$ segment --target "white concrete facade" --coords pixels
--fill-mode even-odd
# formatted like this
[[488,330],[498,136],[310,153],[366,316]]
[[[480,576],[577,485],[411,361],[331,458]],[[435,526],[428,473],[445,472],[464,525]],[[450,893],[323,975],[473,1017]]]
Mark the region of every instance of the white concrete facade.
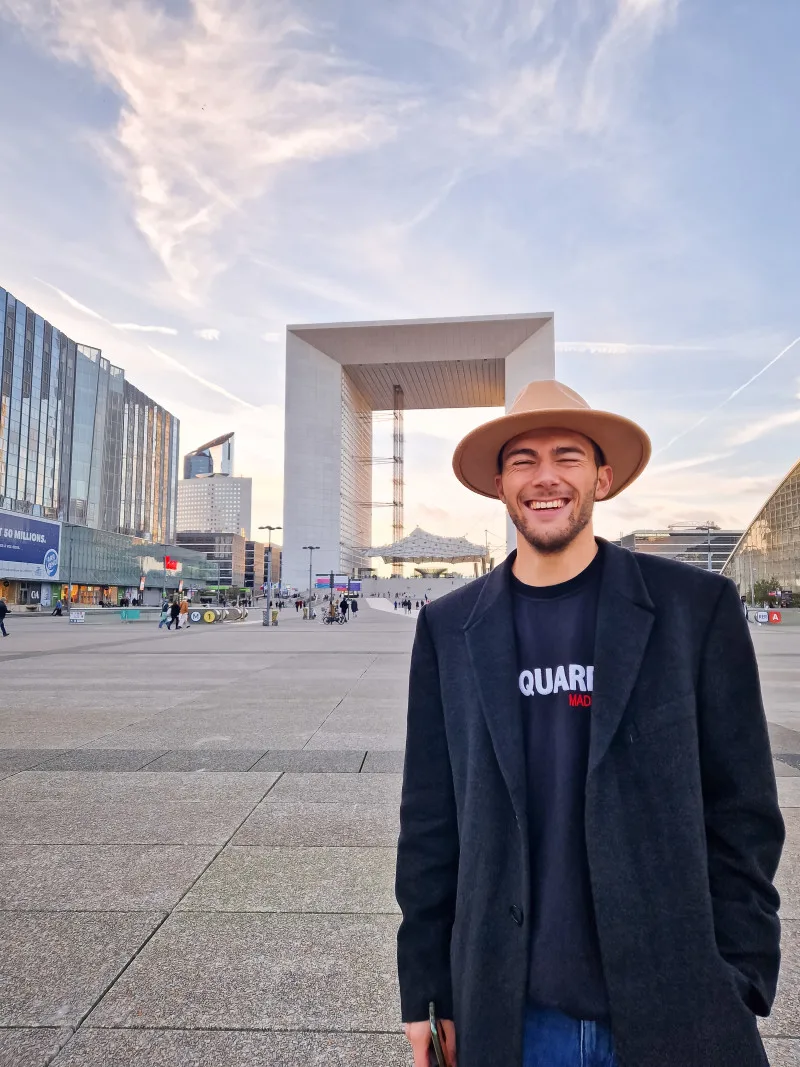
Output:
[[[371,544],[372,464],[372,411],[392,410],[394,386],[402,386],[406,410],[496,406],[508,408],[527,381],[555,377],[555,349],[552,313],[451,319],[287,326],[286,372],[284,504],[284,581],[291,586],[306,588],[310,555],[304,546],[318,546],[313,556],[313,572],[353,573],[354,568],[371,565],[363,551]],[[509,531],[510,547],[516,542]]]

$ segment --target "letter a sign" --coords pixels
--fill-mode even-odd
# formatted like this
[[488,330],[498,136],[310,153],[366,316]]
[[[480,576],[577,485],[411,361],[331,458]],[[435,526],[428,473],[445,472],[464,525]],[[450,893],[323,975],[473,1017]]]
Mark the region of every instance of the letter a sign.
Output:
[[769,613],[769,623],[774,624],[781,623],[782,619],[781,612],[776,610],[770,610]]

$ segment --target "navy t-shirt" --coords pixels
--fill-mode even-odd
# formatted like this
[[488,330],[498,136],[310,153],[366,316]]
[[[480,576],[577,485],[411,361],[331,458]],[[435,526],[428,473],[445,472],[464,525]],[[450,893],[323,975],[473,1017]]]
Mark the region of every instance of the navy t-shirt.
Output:
[[531,962],[528,994],[529,1002],[557,1009],[577,1019],[602,1019],[608,1015],[607,995],[602,971],[589,875],[584,815],[594,668],[593,657],[599,588],[604,552],[601,545],[589,566],[575,578],[554,586],[539,587],[526,585],[512,575],[520,700],[525,727],[531,867]]

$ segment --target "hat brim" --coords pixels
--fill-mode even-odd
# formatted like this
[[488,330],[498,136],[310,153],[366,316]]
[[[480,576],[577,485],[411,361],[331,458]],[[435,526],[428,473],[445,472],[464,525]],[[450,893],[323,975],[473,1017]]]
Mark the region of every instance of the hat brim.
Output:
[[596,442],[613,472],[611,492],[603,499],[612,499],[633,482],[645,468],[651,455],[651,442],[645,431],[634,422],[622,416],[592,409],[565,408],[505,415],[476,428],[459,443],[453,456],[453,469],[460,482],[477,494],[494,499],[498,497],[495,485],[499,452],[506,443],[523,433],[544,429],[569,430],[580,433]]

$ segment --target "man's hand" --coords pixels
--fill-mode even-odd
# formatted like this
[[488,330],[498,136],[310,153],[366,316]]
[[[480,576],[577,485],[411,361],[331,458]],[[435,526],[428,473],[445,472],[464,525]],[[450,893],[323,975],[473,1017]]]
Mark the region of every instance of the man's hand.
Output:
[[[414,1067],[431,1067],[435,1062],[435,1054],[432,1047],[430,1023],[425,1021],[404,1024],[405,1034],[411,1045],[414,1058]],[[450,1020],[440,1020],[439,1024],[443,1050],[447,1067],[457,1067],[456,1054],[456,1039],[454,1022]]]

